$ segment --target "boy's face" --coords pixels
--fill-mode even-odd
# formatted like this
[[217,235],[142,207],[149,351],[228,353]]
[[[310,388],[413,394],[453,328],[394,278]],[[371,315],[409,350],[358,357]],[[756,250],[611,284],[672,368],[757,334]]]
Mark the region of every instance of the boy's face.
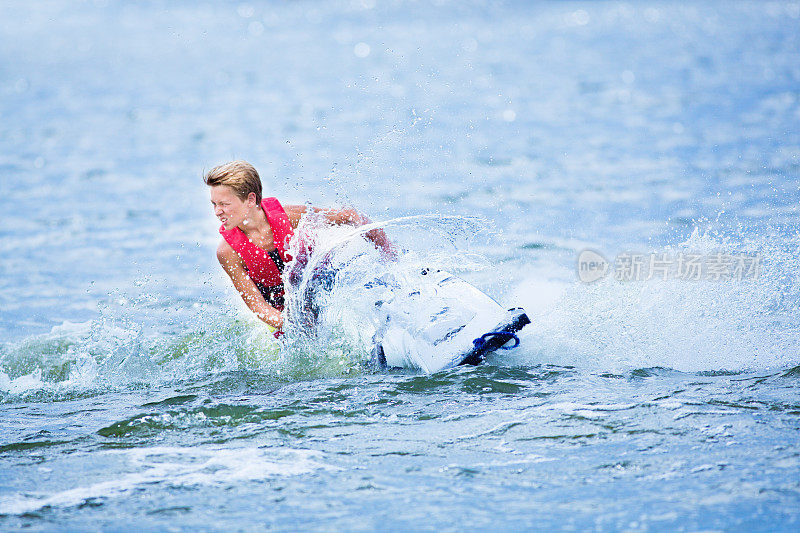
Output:
[[229,230],[242,224],[246,217],[251,206],[251,197],[244,201],[240,200],[231,188],[225,185],[218,185],[210,188],[211,203],[214,209],[215,216],[221,221],[225,230]]

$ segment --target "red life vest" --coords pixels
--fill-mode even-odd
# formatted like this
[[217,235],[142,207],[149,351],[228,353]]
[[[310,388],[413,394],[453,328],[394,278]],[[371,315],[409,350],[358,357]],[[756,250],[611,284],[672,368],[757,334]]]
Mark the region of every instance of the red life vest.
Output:
[[[250,277],[271,305],[281,310],[283,306],[283,284],[281,274],[283,264],[279,265],[270,256],[269,252],[257,246],[237,227],[226,231],[222,225],[219,231],[225,240],[237,253],[243,260]],[[273,234],[273,240],[275,248],[271,253],[277,252],[282,264],[291,261],[292,257],[287,254],[288,245],[293,233],[293,229],[286,213],[278,200],[273,197],[262,199],[261,205]],[[273,296],[268,297],[267,292]]]

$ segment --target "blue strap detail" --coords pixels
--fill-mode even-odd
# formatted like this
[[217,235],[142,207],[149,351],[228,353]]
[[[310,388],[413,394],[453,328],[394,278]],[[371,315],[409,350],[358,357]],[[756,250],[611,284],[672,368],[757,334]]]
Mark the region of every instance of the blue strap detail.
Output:
[[514,345],[506,347],[501,345],[500,348],[506,350],[515,348],[520,345],[520,340],[514,332],[506,331],[494,331],[486,333],[479,338],[474,339],[473,342],[476,348],[480,348],[486,343],[488,338],[495,337],[500,337],[503,341],[503,345],[513,339],[515,341]]

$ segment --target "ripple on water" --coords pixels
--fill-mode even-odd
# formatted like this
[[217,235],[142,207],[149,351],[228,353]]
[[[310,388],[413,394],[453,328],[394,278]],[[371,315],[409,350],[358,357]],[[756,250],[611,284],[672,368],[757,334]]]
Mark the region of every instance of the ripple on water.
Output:
[[258,424],[267,421],[275,421],[295,414],[299,411],[287,409],[264,409],[257,406],[217,404],[215,405],[140,414],[112,424],[97,431],[100,436],[119,438],[131,436],[142,437],[150,437],[168,431],[181,431],[189,429],[214,428],[226,427],[231,428],[248,424]]

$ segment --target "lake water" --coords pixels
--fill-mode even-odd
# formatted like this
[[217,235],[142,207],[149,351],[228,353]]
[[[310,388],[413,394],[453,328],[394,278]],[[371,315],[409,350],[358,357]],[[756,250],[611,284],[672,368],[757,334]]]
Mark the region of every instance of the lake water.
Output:
[[[5,204],[0,248],[0,528],[36,530],[551,530],[797,530],[800,513],[800,4],[795,2],[358,2],[3,2],[0,10],[0,192]],[[214,258],[219,236],[201,173],[235,157],[258,167],[267,192],[287,203],[353,205],[386,227],[403,252],[400,264],[449,268],[509,307],[522,304],[532,318],[519,348],[491,356],[484,365],[427,375],[411,371],[374,372],[365,366],[370,330],[346,285],[330,303],[342,323],[312,343],[291,329],[281,346],[248,314]],[[578,282],[577,257],[589,248],[610,263],[609,275],[592,283]],[[713,275],[713,260],[749,261],[750,268]],[[695,277],[677,264],[690,256],[706,261]],[[675,268],[653,276],[655,260]],[[631,257],[643,270],[623,269]]]

